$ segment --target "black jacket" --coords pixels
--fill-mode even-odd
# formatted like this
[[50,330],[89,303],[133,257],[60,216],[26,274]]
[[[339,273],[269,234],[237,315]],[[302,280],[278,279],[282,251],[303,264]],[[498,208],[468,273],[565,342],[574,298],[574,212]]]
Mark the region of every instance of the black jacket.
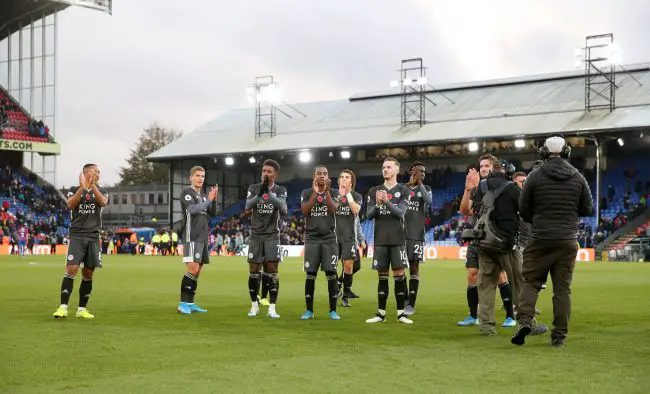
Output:
[[[518,214],[519,209],[518,205],[520,194],[520,190],[516,183],[512,183],[510,186],[506,187],[494,203],[493,218],[494,216],[494,224],[498,233],[508,240],[511,245],[514,245],[519,229],[520,220]],[[488,189],[494,191],[502,184],[508,181],[505,174],[501,173],[495,173],[487,178]],[[484,195],[478,186],[475,192],[476,201],[482,201]]]
[[551,157],[539,169],[530,173],[524,184],[519,206],[522,219],[527,222],[532,224],[532,238],[548,240],[577,240],[579,217],[593,214],[593,202],[589,186],[583,175],[574,167],[564,159],[557,157]]

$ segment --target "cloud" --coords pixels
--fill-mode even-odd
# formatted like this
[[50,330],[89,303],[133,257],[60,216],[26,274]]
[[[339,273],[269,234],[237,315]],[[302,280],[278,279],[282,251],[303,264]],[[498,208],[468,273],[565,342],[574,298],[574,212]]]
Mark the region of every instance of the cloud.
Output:
[[614,31],[620,41],[625,61],[644,61],[650,59],[650,50],[645,41],[650,34],[650,13],[645,0],[610,1],[600,0],[565,2],[560,0],[514,1],[445,0],[361,1],[334,0],[318,2],[268,0],[263,2],[211,0],[160,0],[155,2],[141,1],[116,2],[113,17],[88,10],[71,8],[61,13],[58,19],[58,117],[56,135],[64,150],[59,160],[57,183],[68,185],[76,180],[77,169],[88,159],[102,165],[104,182],[112,184],[118,180],[117,173],[139,133],[152,121],[188,132],[229,109],[247,106],[244,89],[258,75],[273,74],[282,85],[287,102],[297,102],[346,98],[355,92],[387,90],[389,81],[396,78],[401,58],[423,57],[433,84],[561,71],[573,68],[575,48],[582,44],[586,34]]

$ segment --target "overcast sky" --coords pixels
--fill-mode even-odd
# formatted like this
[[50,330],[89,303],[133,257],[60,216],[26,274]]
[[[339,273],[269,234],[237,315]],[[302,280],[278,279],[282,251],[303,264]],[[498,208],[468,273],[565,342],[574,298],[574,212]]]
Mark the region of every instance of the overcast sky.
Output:
[[58,114],[56,136],[62,147],[57,173],[57,186],[69,186],[77,180],[81,164],[90,161],[101,164],[103,185],[119,181],[118,171],[140,131],[152,121],[188,132],[229,109],[248,106],[244,89],[256,76],[272,74],[281,83],[287,102],[297,102],[347,98],[354,93],[387,89],[403,58],[424,57],[432,85],[571,70],[574,66],[575,49],[583,45],[585,35],[614,32],[625,64],[650,61],[650,8],[647,0],[262,0],[115,0],[112,16],[84,9],[70,8],[58,15]]

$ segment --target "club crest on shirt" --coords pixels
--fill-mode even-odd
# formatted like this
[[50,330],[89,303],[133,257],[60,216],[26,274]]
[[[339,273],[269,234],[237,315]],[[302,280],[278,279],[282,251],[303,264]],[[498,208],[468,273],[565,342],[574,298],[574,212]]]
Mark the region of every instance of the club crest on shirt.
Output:
[[348,200],[344,197],[342,197],[341,200],[342,203],[346,203],[347,201]]
[[415,194],[412,190],[410,193],[411,198],[412,197],[416,196],[415,195]]
[[262,197],[263,197],[264,200],[268,200],[269,199],[269,195],[268,193],[264,193]]
[[393,196],[392,194],[387,194],[387,198],[388,200],[392,200]]
[[317,199],[318,202],[321,203],[323,202],[323,198],[320,196],[318,196]]
[[396,198],[400,198],[401,194],[400,192],[397,192],[395,195]]

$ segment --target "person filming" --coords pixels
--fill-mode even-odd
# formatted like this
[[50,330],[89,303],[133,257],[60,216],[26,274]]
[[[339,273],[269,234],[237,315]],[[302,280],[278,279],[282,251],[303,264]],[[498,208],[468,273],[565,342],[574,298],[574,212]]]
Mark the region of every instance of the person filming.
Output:
[[545,162],[540,168],[530,173],[524,184],[519,204],[521,218],[532,225],[531,238],[523,253],[523,283],[520,290],[517,318],[519,322],[519,327],[510,341],[516,345],[524,345],[525,337],[531,333],[538,293],[544,284],[549,273],[553,284],[553,309],[554,317],[551,344],[556,347],[563,347],[567,335],[571,308],[571,285],[577,251],[577,236],[579,227],[579,217],[593,215],[593,202],[589,186],[583,175],[568,162],[571,150],[562,136],[552,136],[547,139],[539,153]]

